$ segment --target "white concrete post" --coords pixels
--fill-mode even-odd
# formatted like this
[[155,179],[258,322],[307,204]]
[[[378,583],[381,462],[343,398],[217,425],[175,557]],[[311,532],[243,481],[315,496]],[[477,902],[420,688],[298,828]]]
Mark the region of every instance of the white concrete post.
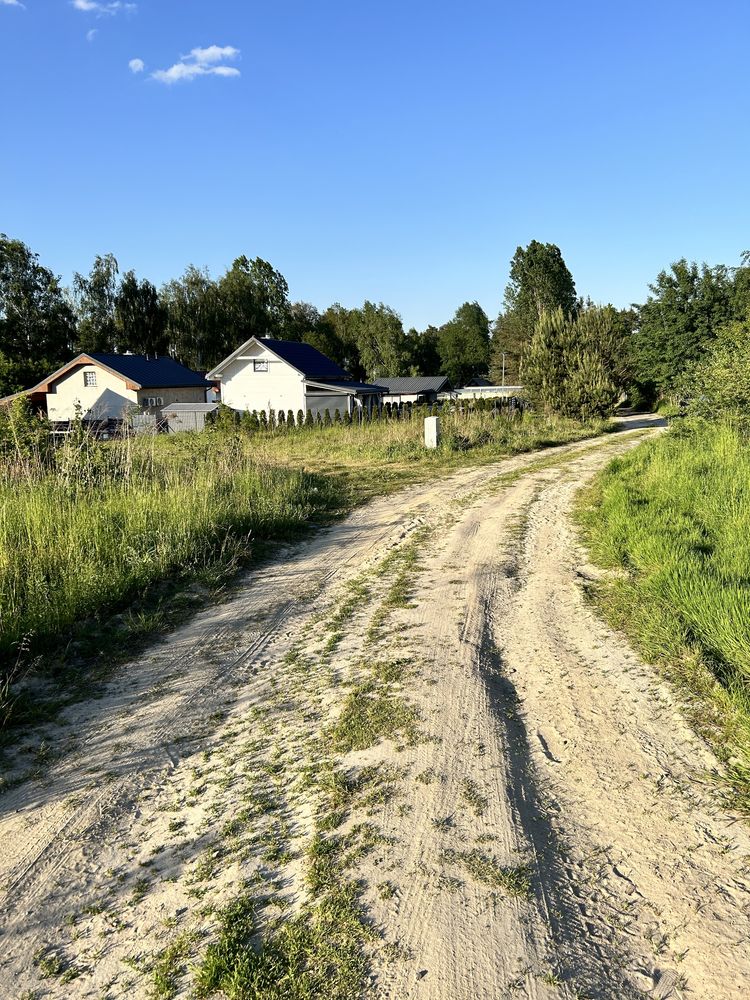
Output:
[[440,430],[439,417],[435,416],[425,417],[424,426],[425,424],[425,447],[429,449],[435,449],[439,446],[440,440]]

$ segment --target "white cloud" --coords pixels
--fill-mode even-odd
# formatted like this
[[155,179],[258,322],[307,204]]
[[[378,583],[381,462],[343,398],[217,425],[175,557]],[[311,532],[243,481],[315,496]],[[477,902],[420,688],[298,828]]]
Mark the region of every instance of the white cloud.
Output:
[[125,2],[121,0],[112,0],[112,2],[99,2],[99,0],[71,0],[72,6],[79,11],[89,13],[95,13],[99,16],[109,15],[114,16],[122,12],[131,12],[137,10],[137,5],[133,3]]
[[182,56],[179,62],[165,70],[158,70],[152,73],[152,78],[158,81],[169,85],[179,82],[192,80],[200,76],[213,75],[227,78],[241,76],[240,71],[235,67],[223,64],[228,60],[233,60],[239,57],[241,51],[231,46],[219,46],[213,45],[203,48],[194,48],[187,56]]
[[132,73],[137,74],[143,72],[145,68],[145,64],[143,60],[139,58],[134,58],[129,61],[128,65]]
[[204,64],[208,64],[220,62],[237,58],[239,55],[239,50],[231,46],[220,47],[220,46],[213,45],[205,48],[196,48],[192,49],[189,56],[183,56],[181,60],[194,59],[197,63]]
[[98,33],[98,29],[90,29],[86,34],[86,40],[89,42],[93,42],[96,37]]
[[24,4],[19,1],[21,0],[0,0],[0,4],[19,7],[23,8]]

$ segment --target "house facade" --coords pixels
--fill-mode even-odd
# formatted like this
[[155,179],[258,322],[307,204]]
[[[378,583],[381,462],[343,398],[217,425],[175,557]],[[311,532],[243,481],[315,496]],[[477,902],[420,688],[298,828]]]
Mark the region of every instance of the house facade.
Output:
[[436,376],[434,377],[396,377],[379,379],[377,384],[383,389],[383,403],[400,404],[404,403],[417,404],[430,404],[436,402],[439,394],[450,391],[450,384],[447,376]]
[[221,402],[237,411],[278,412],[291,410],[296,415],[300,409],[304,414],[309,409],[314,417],[328,410],[332,415],[336,410],[354,415],[363,409],[370,410],[376,408],[383,391],[379,386],[356,382],[343,369],[312,346],[302,343],[252,337],[206,375],[207,379],[220,383]]
[[133,411],[157,414],[164,406],[173,403],[198,403],[206,401],[206,392],[210,387],[203,376],[168,357],[90,353],[79,355],[32,388],[16,395],[25,395],[36,408],[44,410],[53,425],[69,422],[79,416],[87,423],[101,423],[124,420]]

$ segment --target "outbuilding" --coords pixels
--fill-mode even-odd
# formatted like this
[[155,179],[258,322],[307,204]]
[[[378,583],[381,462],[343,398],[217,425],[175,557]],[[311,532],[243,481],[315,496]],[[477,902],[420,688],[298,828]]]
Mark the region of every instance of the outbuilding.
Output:
[[162,425],[170,433],[175,433],[183,431],[202,431],[219,409],[219,403],[198,403],[178,402],[165,407],[161,409]]
[[382,402],[399,405],[403,403],[418,404],[430,404],[436,402],[438,398],[438,393],[450,391],[450,384],[447,376],[436,376],[432,377],[384,377],[376,382],[383,392]]

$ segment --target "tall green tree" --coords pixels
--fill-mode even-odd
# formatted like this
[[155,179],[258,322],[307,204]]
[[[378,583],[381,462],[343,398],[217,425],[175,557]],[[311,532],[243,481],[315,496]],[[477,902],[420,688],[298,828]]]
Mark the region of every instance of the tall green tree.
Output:
[[333,303],[321,316],[320,338],[308,341],[337,363],[355,378],[364,379],[367,374],[360,355],[359,336],[359,315],[357,309],[348,309],[339,303]]
[[579,307],[574,280],[557,245],[532,240],[527,247],[518,246],[510,264],[510,279],[505,289],[503,309],[494,324],[491,358],[491,369],[493,380],[500,380],[505,353],[506,384],[518,384],[521,358],[543,313],[561,309],[564,315],[574,315]]
[[103,256],[97,255],[89,275],[85,276],[78,273],[74,274],[73,288],[78,317],[77,350],[85,352],[108,352],[117,350],[117,326],[115,316],[115,305],[117,294],[119,266],[117,261],[111,253]]
[[252,336],[283,339],[289,316],[288,285],[282,274],[261,258],[250,259],[243,255],[234,260],[232,266],[218,282],[217,289],[232,336],[238,345]]
[[168,348],[167,323],[167,312],[154,285],[146,279],[139,282],[132,270],[123,275],[115,300],[116,341],[120,350],[127,350],[139,354],[165,354]]
[[360,362],[366,377],[371,380],[391,376],[404,375],[408,369],[408,351],[401,318],[391,307],[366,301],[361,309],[353,310],[352,320],[354,327]]
[[39,263],[38,255],[22,242],[0,234],[0,397],[31,385],[62,364],[70,355],[76,332],[74,314],[57,277]]
[[542,312],[522,360],[521,373],[525,391],[538,409],[568,417],[587,419],[611,414],[618,401],[627,369],[626,346],[618,313],[612,306],[584,308],[577,316],[564,313],[562,308]]
[[437,327],[431,325],[421,332],[411,328],[407,334],[407,347],[410,359],[409,369],[412,375],[419,376],[435,376],[440,374],[441,362],[439,348],[439,331]]
[[736,279],[731,270],[723,265],[714,267],[681,259],[659,274],[650,288],[651,294],[645,303],[638,308],[637,326],[631,339],[631,362],[634,379],[644,394],[657,398],[671,390],[687,364],[699,359],[716,334],[717,330],[735,316]]
[[441,372],[447,376],[453,386],[461,386],[470,378],[487,375],[490,351],[489,320],[485,312],[477,302],[466,302],[458,308],[453,318],[438,330],[438,347],[441,364]]
[[529,338],[519,314],[513,311],[507,311],[499,314],[493,325],[490,356],[490,377],[495,385],[519,385],[521,359]]
[[166,310],[169,351],[183,363],[198,370],[209,369],[233,351],[242,341],[237,339],[228,326],[221,296],[216,283],[206,270],[190,265],[181,278],[173,279],[161,288],[161,300]]

